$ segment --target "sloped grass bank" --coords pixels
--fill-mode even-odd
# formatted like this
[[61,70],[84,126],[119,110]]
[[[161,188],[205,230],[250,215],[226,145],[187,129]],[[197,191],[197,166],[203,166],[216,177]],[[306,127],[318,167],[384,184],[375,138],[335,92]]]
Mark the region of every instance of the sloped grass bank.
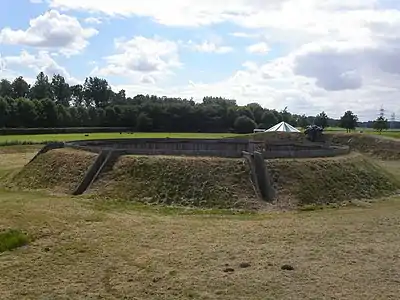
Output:
[[295,205],[317,204],[338,203],[344,201],[355,199],[369,199],[389,195],[394,193],[399,190],[400,186],[399,181],[380,166],[374,163],[369,159],[361,155],[354,154],[349,156],[339,157],[332,159],[307,159],[275,160],[267,160],[266,164],[273,178],[275,187],[278,192],[278,201]]
[[[299,159],[276,159],[264,161],[273,179],[273,184],[277,192],[277,197],[274,207],[258,198],[251,182],[249,166],[244,159],[213,158],[201,157],[143,156],[121,156],[112,168],[103,173],[87,192],[93,198],[125,201],[132,203],[157,204],[190,207],[222,209],[261,210],[269,208],[294,208],[301,205],[336,203],[356,199],[369,199],[394,194],[400,190],[399,178],[388,172],[381,165],[375,164],[373,160],[360,154],[354,154],[333,158]],[[77,186],[90,166],[96,158],[96,154],[70,149],[56,149],[41,155],[26,166],[9,180],[7,186],[20,189],[37,190],[46,190],[57,193],[71,193]]]
[[350,145],[353,149],[365,154],[381,159],[386,160],[400,160],[400,141],[393,138],[389,138],[381,136],[371,135],[363,133],[343,134],[329,134],[325,136],[333,142],[346,145]]
[[144,203],[174,205],[206,208],[235,209],[256,209],[265,204],[258,200],[250,179],[250,172],[249,167],[243,159],[236,159],[193,157],[167,157],[157,156],[153,157],[137,156],[125,156],[120,158],[111,171],[103,174],[93,187],[91,192],[98,196]]
[[20,172],[13,177],[10,186],[25,189],[48,189],[55,192],[69,193],[73,191],[82,179],[85,173],[94,160],[97,154],[69,149],[58,149],[50,151],[39,156],[34,160],[23,168]]

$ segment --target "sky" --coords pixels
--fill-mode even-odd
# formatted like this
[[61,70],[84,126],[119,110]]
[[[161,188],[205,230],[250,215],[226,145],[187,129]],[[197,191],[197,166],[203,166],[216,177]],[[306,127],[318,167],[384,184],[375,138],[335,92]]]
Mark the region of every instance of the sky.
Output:
[[394,0],[159,0],[3,0],[0,15],[0,77],[10,79],[21,75],[31,84],[40,70],[49,75],[62,74],[70,84],[82,83],[87,76],[105,77],[115,91],[125,89],[128,96],[144,94],[190,98],[200,102],[204,96],[220,96],[236,100],[239,105],[256,102],[267,108],[280,110],[287,107],[290,112],[311,115],[324,111],[331,117],[338,118],[347,110],[352,110],[362,120],[376,119],[382,105],[389,119],[393,112],[400,120],[400,0]]

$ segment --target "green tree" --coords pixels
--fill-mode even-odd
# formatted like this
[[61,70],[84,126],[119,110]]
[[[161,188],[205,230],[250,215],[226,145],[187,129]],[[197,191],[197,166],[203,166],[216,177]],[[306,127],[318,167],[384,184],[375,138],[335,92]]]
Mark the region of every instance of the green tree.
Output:
[[358,119],[357,115],[356,115],[351,111],[346,111],[342,117],[341,118],[339,124],[340,127],[345,128],[347,132],[349,132],[357,127]]
[[147,114],[142,112],[143,113],[140,113],[137,119],[136,128],[138,131],[145,132],[151,131],[153,126],[153,121]]
[[96,77],[90,77],[85,79],[85,82],[83,86],[83,93],[85,102],[87,107],[93,105],[99,108],[104,108],[109,105],[111,100],[112,92],[111,88],[108,83],[107,80]]
[[299,116],[297,121],[298,125],[299,126],[304,129],[308,126],[310,125],[310,123],[306,115],[303,115]]
[[13,90],[12,85],[10,81],[5,79],[2,79],[0,82],[0,97],[12,97],[13,95]]
[[377,131],[381,134],[381,133],[383,130],[387,130],[389,128],[389,124],[387,119],[383,116],[381,114],[373,123],[373,129]]
[[122,105],[126,104],[126,91],[122,89],[117,93],[114,94],[112,98],[112,100],[113,104],[118,105]]
[[279,122],[276,116],[272,111],[268,110],[267,112],[266,110],[262,116],[261,121],[262,126],[264,129],[268,129],[273,126],[277,124]]
[[24,98],[28,96],[30,89],[30,87],[28,83],[24,80],[22,76],[18,76],[12,83],[12,98],[15,99],[20,98]]
[[63,105],[59,104],[57,104],[57,108],[58,122],[59,126],[64,127],[66,127],[70,126],[71,122],[71,117],[70,113],[69,108]]
[[71,99],[73,102],[74,106],[81,106],[83,105],[84,97],[83,86],[79,84],[78,84],[70,87],[71,95]]
[[19,122],[21,127],[35,127],[37,119],[37,113],[36,108],[34,104],[31,100],[24,98],[19,98],[15,100],[16,104],[16,111],[18,122]]
[[106,126],[110,126],[111,127],[116,125],[116,121],[117,121],[119,117],[115,110],[115,108],[110,106],[105,109],[105,122]]
[[323,110],[322,112],[315,117],[314,124],[323,128],[329,127],[328,126],[328,121],[329,119],[327,115]]
[[77,114],[76,116],[79,121],[79,126],[84,127],[89,125],[90,124],[90,120],[87,108],[86,108],[82,106],[78,106],[77,109]]
[[262,123],[262,118],[264,113],[264,109],[262,108],[260,104],[256,103],[251,103],[247,105],[246,104],[246,108],[250,110],[251,111],[253,116],[254,116],[254,121],[258,124]]
[[66,107],[69,107],[72,94],[70,87],[68,83],[66,83],[65,78],[60,75],[56,74],[52,76],[51,87],[51,91],[53,96],[56,103],[62,105]]
[[51,127],[57,127],[58,125],[58,115],[57,106],[54,101],[48,98],[46,98],[38,101],[40,110],[39,109],[38,117],[42,126],[50,128]]
[[0,128],[5,127],[6,127],[7,123],[7,120],[9,112],[9,105],[5,98],[0,97]]
[[30,92],[30,98],[32,99],[36,99],[40,100],[48,98],[51,99],[53,98],[51,84],[50,84],[48,76],[46,75],[42,72],[40,72],[37,76],[34,85],[31,87]]
[[257,126],[255,122],[250,118],[246,116],[239,116],[235,121],[234,128],[237,133],[252,133],[253,131],[256,127]]

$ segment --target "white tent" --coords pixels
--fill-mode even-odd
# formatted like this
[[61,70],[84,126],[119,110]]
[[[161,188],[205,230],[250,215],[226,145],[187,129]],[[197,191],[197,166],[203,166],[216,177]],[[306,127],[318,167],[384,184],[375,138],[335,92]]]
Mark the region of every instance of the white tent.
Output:
[[296,133],[300,132],[299,130],[289,124],[285,122],[281,122],[266,130],[266,132],[289,132],[291,133],[298,132]]

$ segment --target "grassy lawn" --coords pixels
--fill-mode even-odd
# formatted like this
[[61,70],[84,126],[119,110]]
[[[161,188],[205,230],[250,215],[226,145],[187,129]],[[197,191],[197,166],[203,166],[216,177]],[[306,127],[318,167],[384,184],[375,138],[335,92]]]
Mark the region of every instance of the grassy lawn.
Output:
[[[51,134],[29,135],[0,135],[0,145],[24,143],[40,143],[52,141],[64,141],[79,140],[102,139],[131,138],[164,138],[168,137],[173,138],[217,138],[224,138],[226,137],[241,136],[235,133],[142,133],[138,132],[133,134],[123,133],[94,133],[86,134],[82,133],[68,134]],[[400,138],[400,131],[391,130],[382,132],[382,137]],[[326,133],[335,132],[346,132],[340,128],[327,128]],[[380,135],[371,130],[366,130],[365,133],[369,134]]]
[[101,139],[129,138],[167,138],[165,137],[174,138],[221,138],[233,136],[238,134],[222,133],[136,133],[132,134],[124,133],[92,133],[88,134],[78,133],[76,134],[52,134],[30,135],[0,135],[0,145],[3,144],[15,142],[32,142],[39,143],[49,141],[65,141],[78,140]]
[[[400,198],[393,198],[366,205],[309,212],[295,212],[241,215],[188,215],[179,210],[142,208],[94,203],[84,198],[52,195],[34,192],[5,191],[0,189],[0,230],[13,229],[26,233],[30,238],[29,245],[1,253],[0,299],[218,299],[397,299],[400,280],[400,256],[398,250],[400,246]],[[14,147],[15,151],[0,151],[0,170],[16,170],[24,165],[34,153],[32,148]],[[295,270],[281,270],[284,264],[292,266]]]

